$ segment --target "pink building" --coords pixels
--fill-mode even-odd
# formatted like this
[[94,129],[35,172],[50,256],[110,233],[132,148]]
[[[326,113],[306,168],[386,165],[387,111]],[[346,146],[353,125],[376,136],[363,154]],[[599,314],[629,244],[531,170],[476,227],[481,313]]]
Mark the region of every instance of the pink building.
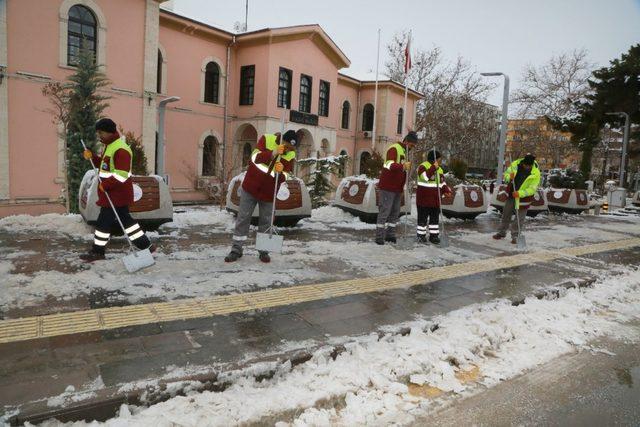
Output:
[[[375,82],[358,80],[339,71],[349,66],[349,59],[318,25],[265,29],[237,35],[161,9],[161,0],[0,0],[0,217],[20,213],[63,212],[64,143],[53,120],[49,102],[41,93],[42,86],[50,82],[63,81],[72,73],[80,39],[88,40],[94,48],[97,60],[111,82],[107,90],[110,106],[105,113],[126,130],[142,136],[150,170],[154,171],[157,155],[158,103],[169,96],[178,96],[181,100],[167,105],[165,128],[165,170],[174,201],[205,200],[210,196],[203,188],[208,189],[240,172],[246,165],[248,155],[260,134],[279,131],[284,116],[286,128],[303,129],[305,135],[299,158],[345,153],[353,160],[347,173],[359,173],[359,160],[372,151],[371,133],[374,113],[376,117],[377,150],[381,151],[400,137],[404,88],[393,81],[379,82],[377,111],[373,111]],[[409,90],[406,127],[412,127],[418,93]]]

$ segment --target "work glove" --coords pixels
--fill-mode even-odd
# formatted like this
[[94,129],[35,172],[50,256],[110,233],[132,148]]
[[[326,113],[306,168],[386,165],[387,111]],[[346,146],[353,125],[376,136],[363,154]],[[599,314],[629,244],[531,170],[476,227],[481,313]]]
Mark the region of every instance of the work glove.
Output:
[[275,156],[282,155],[284,152],[285,148],[283,144],[279,144],[272,152],[272,154],[275,158]]
[[282,173],[284,169],[284,165],[280,162],[276,162],[274,166],[274,170],[278,173]]
[[515,174],[516,173],[512,172],[509,174],[510,180],[513,180],[515,178]]
[[409,171],[411,168],[411,162],[407,162],[409,161],[403,163],[404,170]]
[[93,153],[89,150],[87,149],[83,151],[83,157],[87,160],[91,160],[93,157]]
[[105,192],[104,188],[102,183],[100,182],[98,186],[98,188],[101,190],[99,191]]
[[514,191],[512,194],[513,197],[517,199],[520,198],[520,195],[518,191]]

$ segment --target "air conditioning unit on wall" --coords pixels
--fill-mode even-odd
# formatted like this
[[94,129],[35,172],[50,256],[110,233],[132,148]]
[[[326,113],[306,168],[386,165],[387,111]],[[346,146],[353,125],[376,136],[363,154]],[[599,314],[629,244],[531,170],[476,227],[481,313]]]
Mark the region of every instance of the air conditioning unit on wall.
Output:
[[371,138],[372,134],[370,131],[364,131],[363,133],[363,137],[366,138]]
[[208,179],[198,178],[196,188],[200,190],[203,189],[205,189],[208,183]]

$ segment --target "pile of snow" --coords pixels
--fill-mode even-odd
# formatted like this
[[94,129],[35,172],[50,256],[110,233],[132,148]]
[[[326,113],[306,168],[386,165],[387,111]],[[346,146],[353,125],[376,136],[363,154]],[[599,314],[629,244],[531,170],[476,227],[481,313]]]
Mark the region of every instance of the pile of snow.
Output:
[[11,216],[0,219],[0,229],[11,232],[24,233],[58,233],[67,235],[72,237],[91,236],[93,229],[86,224],[80,214],[57,214],[51,213],[37,216],[25,215],[19,215]]
[[356,230],[375,229],[375,224],[368,224],[361,221],[360,219],[341,209],[333,206],[324,206],[313,210],[311,218],[306,219],[301,222],[301,228],[312,230],[326,230],[332,227],[337,228],[347,228]]
[[[257,383],[249,373],[222,392],[193,392],[147,408],[123,405],[118,417],[103,423],[109,426],[205,425],[226,426],[257,422],[266,418],[277,421],[281,414],[295,412],[300,414],[292,423],[280,422],[277,426],[328,425],[407,425],[442,404],[442,400],[425,399],[409,394],[409,380],[437,388],[445,392],[466,395],[479,392],[482,388],[456,378],[457,371],[479,370],[478,384],[488,387],[568,353],[584,350],[598,350],[590,347],[589,342],[597,337],[604,336],[638,342],[640,333],[626,322],[640,318],[640,271],[628,271],[625,275],[600,281],[594,288],[563,290],[557,299],[528,298],[523,305],[513,306],[509,300],[498,300],[488,303],[470,306],[435,318],[438,328],[431,331],[432,322],[420,319],[409,323],[412,332],[405,336],[390,334],[380,339],[377,334],[361,337],[345,345],[346,351],[333,360],[328,349],[316,352],[311,360],[294,368],[288,363],[280,366],[273,378]],[[315,409],[315,402],[345,399],[346,405],[340,409]],[[60,425],[49,421],[45,426]],[[84,422],[73,426],[86,426]]]
[[207,206],[209,207],[194,209],[189,209],[183,212],[178,212],[174,213],[172,222],[164,224],[162,228],[180,228],[196,226],[208,226],[220,228],[221,232],[229,231],[233,226],[235,221],[233,215],[217,206]]

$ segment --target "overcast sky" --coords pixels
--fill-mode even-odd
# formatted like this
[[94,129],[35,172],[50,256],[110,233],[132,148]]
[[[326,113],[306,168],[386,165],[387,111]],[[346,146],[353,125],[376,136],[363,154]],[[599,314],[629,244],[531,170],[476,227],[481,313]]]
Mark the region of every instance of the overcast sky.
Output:
[[[511,75],[512,87],[517,87],[522,69],[527,63],[542,64],[552,55],[578,48],[588,49],[590,61],[600,65],[607,65],[609,61],[627,51],[632,44],[640,43],[640,0],[385,0],[316,0],[249,0],[248,26],[250,31],[262,28],[318,23],[329,34],[351,61],[351,70],[359,74],[375,70],[377,35],[378,27],[382,30],[380,70],[384,70],[384,46],[396,32],[406,29],[413,30],[413,46],[427,48],[438,45],[450,60],[460,55],[470,61],[478,71],[501,71]],[[235,21],[245,21],[245,0],[172,0],[175,12],[232,31]],[[488,100],[497,105],[501,103],[501,90],[497,90]]]

